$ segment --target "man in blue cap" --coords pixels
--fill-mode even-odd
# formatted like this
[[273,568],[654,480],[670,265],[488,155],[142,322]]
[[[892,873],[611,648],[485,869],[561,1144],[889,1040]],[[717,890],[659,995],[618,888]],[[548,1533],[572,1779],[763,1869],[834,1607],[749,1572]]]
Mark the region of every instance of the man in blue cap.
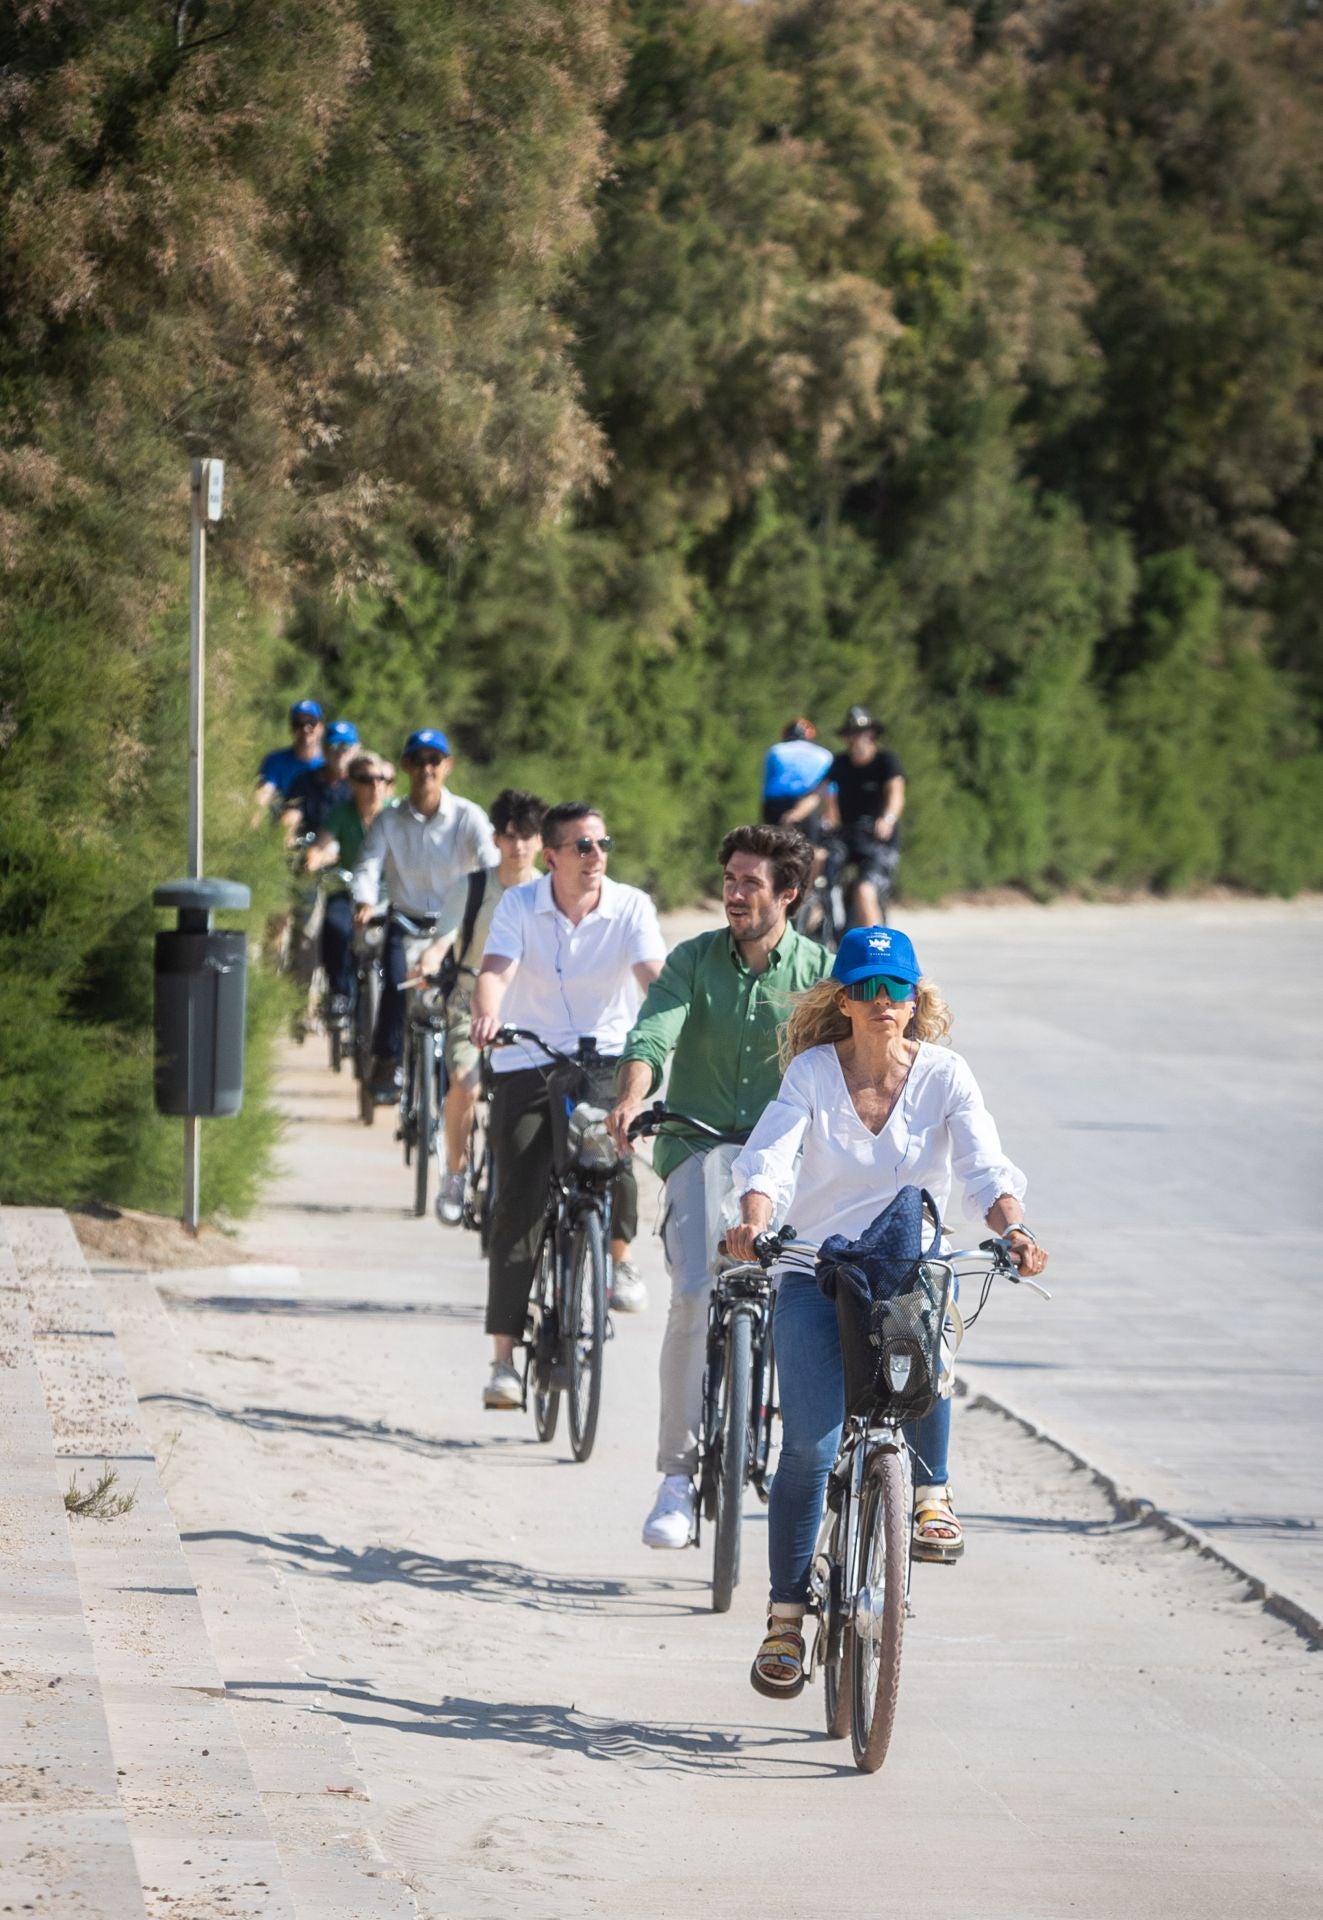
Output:
[[[498,866],[499,856],[489,818],[476,803],[445,791],[453,760],[445,733],[426,727],[409,734],[402,761],[410,782],[407,799],[382,811],[369,830],[356,865],[352,889],[358,924],[365,924],[383,899],[430,934],[453,882],[478,868]],[[403,983],[410,969],[404,931],[390,921],[383,956],[383,991],[375,1035],[372,1092],[379,1103],[394,1101],[399,1091],[404,1022]]]
[[295,830],[313,834],[320,832],[330,811],[337,805],[348,802],[352,798],[347,779],[348,765],[360,745],[357,728],[350,722],[339,719],[326,728],[324,740],[325,756],[319,766],[306,768],[295,777],[287,789],[282,817]]
[[274,750],[264,757],[259,768],[257,799],[259,820],[263,810],[276,807],[298,775],[323,763],[323,710],[317,702],[307,699],[296,702],[290,709],[289,718],[292,740],[290,746]]

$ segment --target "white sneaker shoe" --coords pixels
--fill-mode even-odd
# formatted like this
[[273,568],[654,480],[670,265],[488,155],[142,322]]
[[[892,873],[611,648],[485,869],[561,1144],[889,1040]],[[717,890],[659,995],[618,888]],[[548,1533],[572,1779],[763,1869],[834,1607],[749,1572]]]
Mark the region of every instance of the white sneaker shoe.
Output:
[[443,1175],[436,1201],[436,1212],[441,1224],[456,1225],[462,1221],[465,1176],[462,1171]]
[[614,1263],[610,1295],[610,1305],[613,1310],[623,1313],[635,1313],[643,1311],[647,1305],[647,1289],[633,1261],[628,1258]]
[[483,1391],[483,1406],[488,1409],[501,1410],[521,1409],[523,1402],[523,1389],[520,1377],[512,1365],[497,1362],[493,1364],[490,1378]]
[[647,1546],[659,1549],[680,1549],[689,1545],[693,1535],[696,1504],[696,1490],[691,1479],[682,1475],[669,1475],[663,1479],[655,1502],[643,1526],[642,1539]]

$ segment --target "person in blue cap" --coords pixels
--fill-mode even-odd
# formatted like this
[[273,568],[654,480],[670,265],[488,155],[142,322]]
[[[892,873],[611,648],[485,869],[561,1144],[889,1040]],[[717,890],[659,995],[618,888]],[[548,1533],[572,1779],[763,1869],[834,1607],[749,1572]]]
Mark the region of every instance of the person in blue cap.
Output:
[[[793,1219],[799,1237],[818,1245],[835,1232],[856,1240],[904,1185],[927,1189],[944,1219],[954,1179],[962,1186],[966,1213],[1009,1238],[1022,1274],[1038,1274],[1048,1258],[1025,1223],[1022,1202],[1027,1180],[1002,1151],[997,1129],[965,1060],[943,1044],[952,1017],[934,983],[924,978],[911,940],[897,927],[869,926],[845,934],[829,977],[800,996],[783,1035],[784,1078],[733,1167],[743,1224],[726,1232],[727,1249],[735,1259],[752,1259],[754,1238],[779,1215]],[[804,1683],[803,1615],[829,1470],[836,1456],[844,1412],[843,1372],[835,1304],[818,1289],[813,1274],[785,1269],[778,1276],[774,1331],[784,1437],[769,1506],[770,1604],[767,1633],[752,1666],[752,1685],[769,1696],[797,1695]],[[963,1533],[953,1510],[949,1482],[950,1400],[942,1399],[908,1432],[915,1458],[914,1558],[949,1563],[963,1553]]]
[[360,745],[358,730],[350,721],[338,720],[326,728],[324,738],[325,756],[319,766],[306,768],[293,779],[286,792],[282,817],[292,830],[315,834],[320,833],[331,810],[350,801],[352,796],[347,777],[349,765]]
[[409,734],[402,757],[410,788],[404,801],[381,812],[369,830],[355,867],[352,889],[358,924],[365,924],[383,899],[425,930],[409,953],[409,938],[393,919],[388,922],[383,957],[383,989],[375,1034],[371,1089],[379,1104],[398,1097],[404,1032],[403,982],[433,933],[447,895],[456,880],[480,867],[495,868],[500,860],[488,815],[474,802],[446,791],[453,762],[447,737],[439,728],[422,728]]
[[279,812],[279,805],[295,778],[307,770],[320,766],[323,759],[324,718],[322,708],[316,701],[304,699],[291,706],[288,716],[292,739],[289,746],[273,750],[264,757],[259,768],[257,787],[257,820],[268,808]]

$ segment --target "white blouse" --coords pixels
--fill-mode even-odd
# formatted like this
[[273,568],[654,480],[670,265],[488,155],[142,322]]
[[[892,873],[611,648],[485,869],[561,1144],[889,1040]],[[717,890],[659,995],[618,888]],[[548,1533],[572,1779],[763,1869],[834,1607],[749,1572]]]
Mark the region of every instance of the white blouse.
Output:
[[808,1049],[791,1061],[776,1098],[765,1110],[732,1169],[736,1194],[757,1191],[772,1198],[778,1217],[789,1220],[802,1238],[818,1243],[834,1232],[855,1239],[904,1184],[927,1188],[945,1221],[953,1174],[962,1184],[966,1214],[981,1221],[1000,1194],[1022,1199],[1027,1185],[1024,1174],[1005,1157],[994,1121],[964,1058],[946,1048],[921,1041],[907,1080],[882,1131],[875,1136],[858,1117],[834,1044]]

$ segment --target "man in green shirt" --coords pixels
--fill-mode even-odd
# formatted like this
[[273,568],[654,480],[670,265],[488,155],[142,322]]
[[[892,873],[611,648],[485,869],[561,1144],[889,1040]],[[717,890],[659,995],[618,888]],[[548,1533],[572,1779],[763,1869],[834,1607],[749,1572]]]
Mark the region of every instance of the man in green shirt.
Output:
[[[788,922],[811,872],[814,850],[795,829],[758,825],[739,827],[727,835],[719,851],[727,927],[678,944],[650,989],[622,1055],[609,1127],[623,1150],[629,1124],[651,1098],[674,1049],[667,1104],[722,1131],[747,1135],[780,1086],[776,1039],[795,995],[827,975],[832,958],[821,945],[796,933]],[[644,1543],[658,1548],[685,1547],[693,1535],[698,1438],[712,1256],[705,1202],[705,1144],[658,1137],[653,1164],[666,1185],[661,1238],[673,1290],[660,1362],[661,1404],[658,1464],[663,1482],[643,1528]]]

